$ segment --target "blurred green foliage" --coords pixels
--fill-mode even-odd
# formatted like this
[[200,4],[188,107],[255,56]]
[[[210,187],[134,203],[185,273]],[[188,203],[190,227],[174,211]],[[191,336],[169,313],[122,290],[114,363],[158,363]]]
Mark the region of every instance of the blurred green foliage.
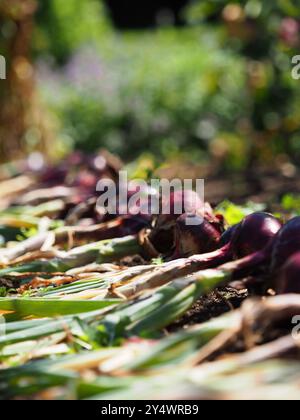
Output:
[[261,204],[255,203],[250,201],[243,206],[240,206],[233,203],[230,201],[226,200],[221,203],[218,206],[215,210],[216,214],[222,214],[225,220],[228,225],[234,225],[239,223],[247,216],[254,212],[265,211],[266,209],[266,204]]
[[289,212],[293,214],[294,215],[300,215],[300,197],[299,195],[289,194],[285,194],[282,199],[281,205],[284,210]]
[[89,151],[103,146],[129,160],[146,151],[154,154],[157,158],[185,152],[198,161],[210,159],[219,168],[240,170],[258,163],[273,164],[275,155],[280,163],[291,159],[296,164],[300,156],[300,83],[291,77],[291,58],[300,51],[299,3],[291,0],[270,1],[248,0],[230,2],[221,0],[194,0],[185,11],[187,26],[183,28],[163,27],[152,30],[132,32],[119,32],[114,30],[102,1],[86,0],[80,2],[73,0],[43,0],[38,14],[34,50],[39,63],[41,92],[60,122],[60,137],[66,148],[78,147]]
[[106,10],[102,1],[96,0],[85,0],[81,1],[73,0],[43,0],[38,10],[38,26],[36,31],[36,35],[33,40],[33,46],[35,51],[39,54],[47,54],[55,59],[56,64],[64,64],[76,50],[82,45],[91,41],[98,42],[104,37],[109,35],[112,30],[110,23],[107,18]]

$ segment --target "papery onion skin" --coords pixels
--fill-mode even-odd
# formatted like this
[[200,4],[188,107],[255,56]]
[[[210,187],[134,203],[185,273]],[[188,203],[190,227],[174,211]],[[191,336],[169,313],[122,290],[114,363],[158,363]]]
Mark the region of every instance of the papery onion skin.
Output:
[[201,254],[213,251],[217,249],[221,238],[221,232],[211,223],[199,216],[193,216],[185,213],[176,220],[175,233],[175,240],[176,248],[175,255],[178,257],[188,256],[196,254]]
[[206,206],[197,193],[192,190],[179,190],[170,193],[168,196],[163,195],[160,199],[160,213],[156,218],[151,232],[149,235],[149,239],[152,244],[159,254],[168,255],[170,256],[174,250],[175,240],[175,224],[177,219],[183,214],[187,213],[200,216],[200,217],[209,216],[210,220],[214,218],[214,216],[210,206]]

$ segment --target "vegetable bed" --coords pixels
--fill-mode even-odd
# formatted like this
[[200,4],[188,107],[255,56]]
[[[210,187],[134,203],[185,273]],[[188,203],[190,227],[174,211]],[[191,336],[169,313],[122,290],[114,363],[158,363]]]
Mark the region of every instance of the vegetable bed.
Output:
[[[130,207],[126,214],[119,209],[114,217],[99,209],[95,187],[99,179],[109,178],[118,183],[119,163],[108,154],[86,155],[75,153],[62,163],[33,171],[26,167],[14,167],[9,174],[0,171],[0,380],[0,399],[9,399],[239,399],[299,399],[300,385],[298,316],[300,311],[300,218],[293,209],[279,208],[276,202],[276,213],[268,205],[248,203],[241,207],[226,201],[213,206],[202,202],[194,191],[174,192],[169,197],[158,197],[160,203],[169,200],[169,214],[149,214],[148,188],[139,201],[139,211],[133,214]],[[186,223],[190,216],[201,219],[201,223],[190,225]],[[183,211],[178,215],[175,209],[179,203]],[[129,190],[129,198],[137,192]]]

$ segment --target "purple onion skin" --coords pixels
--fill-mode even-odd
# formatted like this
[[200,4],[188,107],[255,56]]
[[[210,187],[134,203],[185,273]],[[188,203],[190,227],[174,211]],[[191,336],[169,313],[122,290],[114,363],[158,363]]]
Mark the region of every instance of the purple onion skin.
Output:
[[290,257],[286,263],[283,267],[276,286],[276,291],[280,294],[296,293],[299,294],[300,292],[300,252],[298,252],[291,257]]
[[[203,255],[203,268],[212,268],[220,266],[220,268],[231,273],[231,280],[240,279],[252,273],[256,270],[269,265],[271,257],[272,245],[280,230],[281,224],[278,220],[268,213],[253,213],[245,218],[237,227],[231,241],[216,251],[209,254]],[[237,260],[233,259],[240,258]]]
[[44,168],[40,176],[40,179],[41,185],[46,187],[58,185],[63,185],[67,176],[68,172],[68,168],[64,165],[59,165],[61,166],[50,167]]
[[277,236],[274,242],[272,250],[272,254],[271,271],[275,273],[282,267],[293,254],[297,253],[300,249],[300,217],[295,217],[288,222],[280,231]]
[[220,231],[212,224],[206,220],[198,216],[193,216],[193,220],[197,223],[193,225],[188,224],[190,216],[191,215],[185,214],[176,219],[175,232],[175,241],[176,249],[174,257],[183,257],[198,254],[202,254],[214,251],[218,248],[221,237]]
[[196,213],[201,210],[204,205],[203,201],[202,201],[197,193],[191,190],[185,191],[176,191],[170,194],[170,199],[162,200],[163,204],[169,203],[170,207],[170,214],[176,217],[180,215],[176,211],[176,205],[182,206],[182,214],[186,212],[191,213]]
[[[248,259],[242,262],[242,269],[245,263],[247,268],[251,263],[251,256],[260,252],[264,253],[267,250],[266,254],[270,257],[270,253],[269,248],[280,229],[282,225],[276,218],[269,214],[258,212],[248,216],[230,232],[231,240],[222,247],[217,249],[220,245],[221,237],[221,233],[210,223],[206,221],[198,226],[187,226],[184,221],[188,215],[184,215],[179,218],[176,223],[176,251],[174,257],[179,257],[190,254],[203,254],[203,258],[204,268],[212,268],[235,259],[242,259],[246,257]],[[254,262],[267,258],[263,255],[259,257],[255,256]],[[233,263],[237,266],[238,261]]]
[[[175,224],[177,219],[184,214],[187,213],[211,219],[214,217],[211,209],[202,201],[197,193],[192,190],[186,190],[184,191],[176,191],[171,193],[168,197],[164,196],[160,197],[160,208],[161,214],[156,219],[150,237],[151,242],[158,252],[164,255],[170,255],[170,251],[174,250],[175,240]],[[175,253],[174,258],[178,257],[180,253]]]
[[220,242],[220,246],[222,247],[230,243],[232,243],[231,242],[233,238],[236,233],[237,229],[239,228],[240,224],[237,224],[230,227],[222,234]]
[[242,258],[264,249],[270,245],[282,227],[282,225],[280,221],[272,215],[264,212],[257,212],[246,217],[237,228],[231,240],[231,245],[235,258]]
[[221,267],[226,270],[230,271],[232,275],[232,280],[240,279],[252,273],[256,270],[265,266],[269,266],[271,257],[272,248],[275,240],[282,227],[282,225],[280,221],[270,214],[261,212],[257,212],[246,217],[238,226],[229,245],[229,254],[232,253],[233,257],[238,259]]
[[143,214],[140,214],[136,215],[128,215],[124,217],[122,217],[122,231],[124,236],[138,234],[142,229],[149,228],[151,225],[152,220],[151,216],[150,216]]

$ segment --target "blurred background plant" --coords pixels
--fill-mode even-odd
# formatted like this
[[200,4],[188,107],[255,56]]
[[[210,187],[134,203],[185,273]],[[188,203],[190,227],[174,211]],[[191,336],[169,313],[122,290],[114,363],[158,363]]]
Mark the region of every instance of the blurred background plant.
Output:
[[[115,0],[42,0],[31,14],[32,36],[27,36],[31,41],[31,57],[34,64],[38,95],[47,111],[42,113],[43,126],[47,127],[47,135],[42,135],[38,122],[21,114],[22,130],[12,133],[25,153],[35,148],[43,137],[51,143],[50,154],[60,156],[75,148],[90,151],[104,146],[128,162],[143,154],[158,162],[183,159],[212,167],[213,174],[225,171],[243,171],[260,166],[278,168],[287,176],[295,175],[300,156],[300,83],[291,77],[291,58],[300,52],[300,21],[299,2],[295,0],[234,0],[154,1],[148,6],[136,0],[130,0],[125,8]],[[23,37],[19,24],[1,8],[1,50],[6,54],[14,36]],[[7,131],[1,131],[0,143],[3,156],[12,157],[3,145],[12,144]],[[33,87],[30,94],[22,92],[32,104]],[[21,51],[18,56],[26,56],[29,64],[29,53]],[[33,3],[13,0],[14,4]],[[32,20],[35,12],[35,26]],[[12,125],[11,120],[5,126]]]

